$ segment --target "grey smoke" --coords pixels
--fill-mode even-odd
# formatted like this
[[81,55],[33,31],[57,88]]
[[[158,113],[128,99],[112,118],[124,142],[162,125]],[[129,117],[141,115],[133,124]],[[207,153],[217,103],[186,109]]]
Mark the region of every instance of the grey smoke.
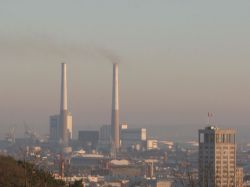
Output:
[[2,56],[17,57],[24,60],[29,59],[37,58],[42,59],[47,59],[49,58],[56,59],[55,63],[62,61],[72,61],[72,59],[82,60],[85,59],[91,59],[92,61],[96,59],[104,59],[109,62],[113,63],[117,63],[121,60],[113,51],[108,49],[105,47],[101,47],[94,44],[84,44],[80,42],[70,41],[65,39],[61,40],[51,37],[47,37],[43,36],[41,37],[8,37],[8,39],[1,37],[0,40],[0,55]]

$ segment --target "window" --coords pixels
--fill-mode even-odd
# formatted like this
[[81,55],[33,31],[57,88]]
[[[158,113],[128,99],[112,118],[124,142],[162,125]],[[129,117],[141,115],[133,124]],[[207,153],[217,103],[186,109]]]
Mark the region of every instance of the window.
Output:
[[213,143],[214,143],[214,134],[211,134],[210,137],[210,142]]
[[200,133],[200,138],[199,136],[200,143],[204,143],[204,133]]

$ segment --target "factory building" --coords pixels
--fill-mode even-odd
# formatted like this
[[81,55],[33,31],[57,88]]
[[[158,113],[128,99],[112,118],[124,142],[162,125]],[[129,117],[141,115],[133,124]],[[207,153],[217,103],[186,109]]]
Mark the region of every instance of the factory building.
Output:
[[84,149],[85,150],[89,152],[93,150],[96,150],[97,148],[99,137],[99,131],[93,131],[87,130],[89,131],[79,131],[78,134],[78,140],[80,144]]
[[147,137],[147,132],[145,128],[130,128],[126,129],[122,129],[121,132],[121,146],[123,150],[132,149],[140,150],[145,149],[146,145]]
[[50,138],[49,136],[50,141],[54,142],[58,142],[59,140],[60,135],[59,130],[59,115],[52,115],[54,116],[50,116],[50,122],[49,120],[50,126]]
[[154,139],[148,139],[147,142],[147,150],[159,149],[158,148],[158,140]]
[[110,151],[111,145],[111,125],[103,125],[100,129],[99,133],[98,148],[99,150],[106,151]]
[[[50,133],[49,137],[50,141],[54,142],[58,142],[60,139],[60,115],[52,115],[54,116],[50,116]],[[67,118],[67,129],[68,139],[71,140],[72,140],[72,117],[71,113],[68,113],[66,120]]]

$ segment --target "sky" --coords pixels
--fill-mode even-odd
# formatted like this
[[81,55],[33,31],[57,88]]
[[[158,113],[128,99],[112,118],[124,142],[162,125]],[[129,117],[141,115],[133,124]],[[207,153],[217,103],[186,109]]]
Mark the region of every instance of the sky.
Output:
[[213,124],[223,128],[233,128],[238,131],[238,135],[242,141],[250,141],[249,133],[250,129],[250,52],[250,1],[243,1],[223,0],[219,1],[177,0],[108,0],[104,1],[92,0],[45,0],[41,1],[31,0],[16,1],[0,0],[0,7],[0,138],[4,137],[9,128],[15,127],[18,135],[23,135],[25,125],[38,132],[43,136],[49,133],[49,116],[59,112],[60,92],[60,62],[66,62],[68,67],[69,108],[73,115],[74,134],[77,139],[77,130],[97,129],[104,124],[110,124],[111,112],[112,74],[112,61],[119,62],[120,78],[120,115],[121,121],[127,121],[130,127],[147,127],[151,137],[161,137],[162,139],[197,140],[197,129],[207,126],[207,112],[213,112],[214,116],[212,120]]

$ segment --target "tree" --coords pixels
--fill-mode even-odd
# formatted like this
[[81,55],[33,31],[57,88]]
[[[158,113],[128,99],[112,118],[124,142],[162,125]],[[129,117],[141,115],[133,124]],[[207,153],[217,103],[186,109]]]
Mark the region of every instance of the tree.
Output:
[[0,186],[9,187],[15,186],[34,187],[46,186],[49,187],[62,187],[66,185],[63,181],[54,179],[55,178],[51,175],[52,174],[41,169],[40,170],[35,168],[33,164],[29,163],[25,160],[25,161],[21,160],[17,161],[12,158],[13,157],[0,156]]
[[73,185],[70,185],[70,187],[83,187],[83,180],[82,179],[80,180],[75,181]]

